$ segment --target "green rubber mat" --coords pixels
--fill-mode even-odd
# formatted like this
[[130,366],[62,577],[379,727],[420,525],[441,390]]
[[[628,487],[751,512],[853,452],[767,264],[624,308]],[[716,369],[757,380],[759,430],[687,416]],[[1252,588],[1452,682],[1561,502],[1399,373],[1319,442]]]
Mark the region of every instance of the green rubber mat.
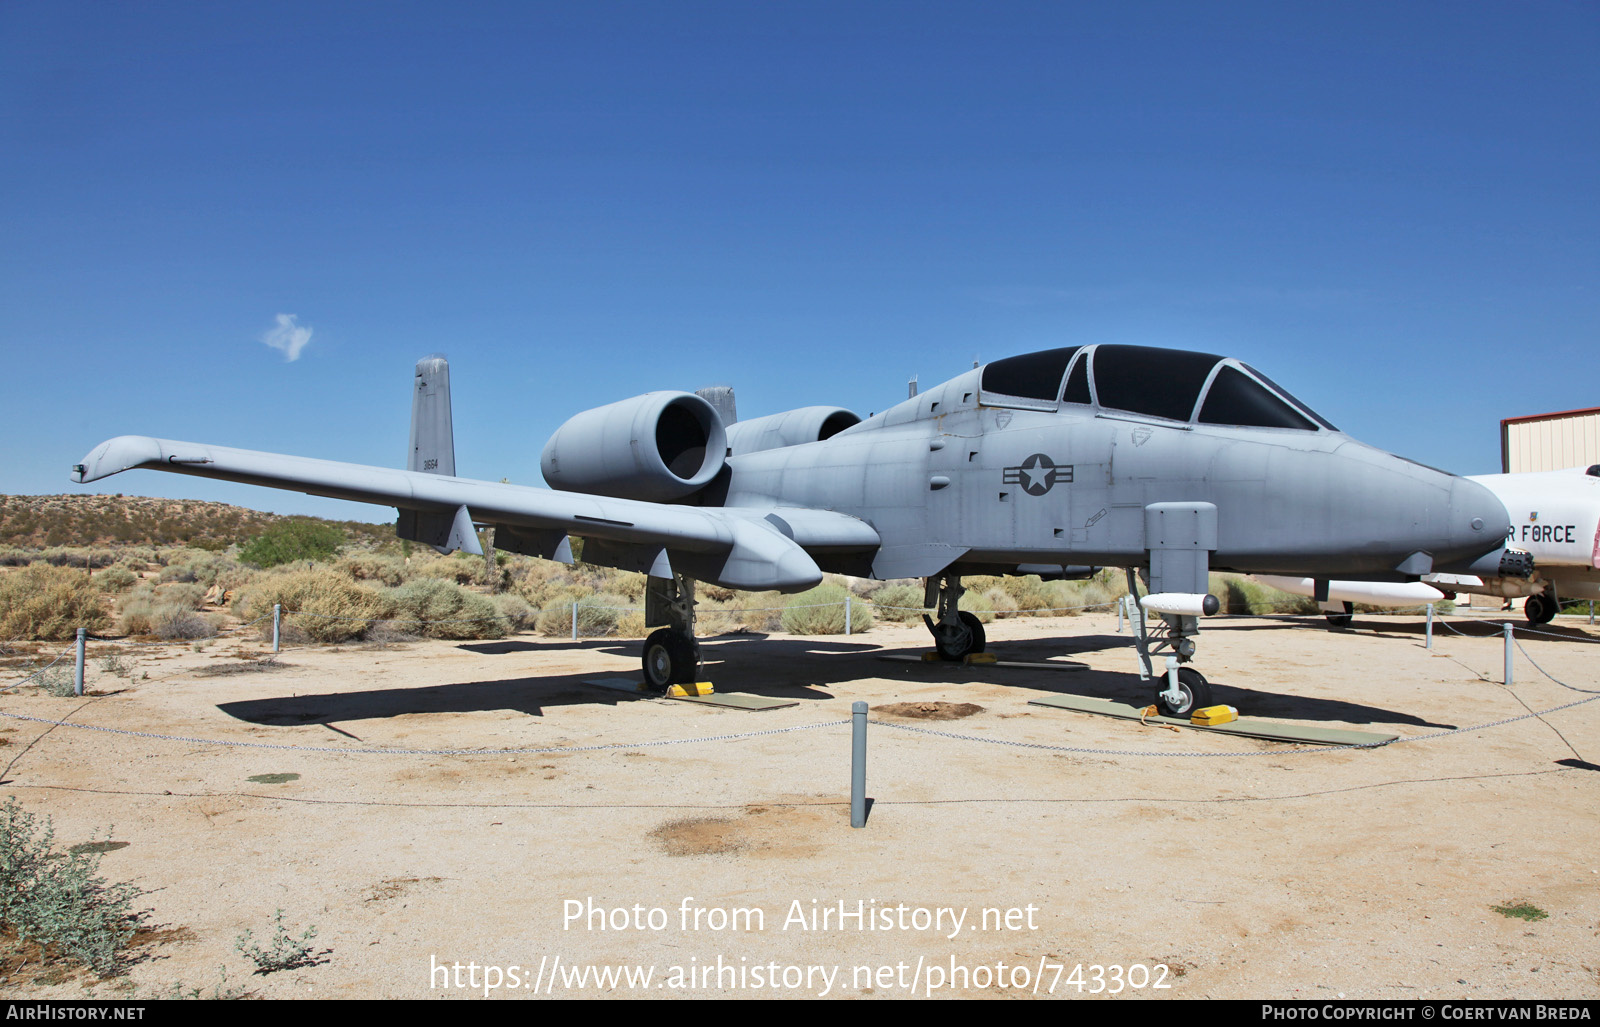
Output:
[[753,711],[763,711],[799,705],[797,700],[784,700],[740,693],[714,693],[704,696],[667,697],[677,701]]
[[957,661],[925,660],[920,655],[898,654],[878,655],[877,660],[946,666],[998,667],[1007,668],[1044,669],[1063,671],[1079,671],[1088,669],[1086,664],[1076,663],[1033,661],[1017,661],[999,660],[991,662],[964,664]]
[[[1394,734],[1282,724],[1254,718],[1242,717],[1230,723],[1208,727],[1195,726],[1186,719],[1163,716],[1145,717],[1146,722],[1178,726],[1201,731],[1296,743],[1332,745],[1363,745],[1395,741],[1399,736]],[[1063,695],[1029,701],[1031,705],[1137,720],[1143,707],[1117,702],[1080,696]]]
[[674,697],[651,691],[640,679],[626,676],[617,676],[605,678],[583,679],[584,684],[632,694],[640,698],[663,698],[706,705],[753,711],[762,711],[799,705],[797,700],[784,700],[740,693],[714,693],[710,695]]

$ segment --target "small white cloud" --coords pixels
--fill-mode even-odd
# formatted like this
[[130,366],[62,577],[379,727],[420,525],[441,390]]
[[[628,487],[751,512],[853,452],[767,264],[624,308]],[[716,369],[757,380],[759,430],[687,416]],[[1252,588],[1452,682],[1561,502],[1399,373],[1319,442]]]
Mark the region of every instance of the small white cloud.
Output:
[[260,341],[272,348],[284,351],[287,362],[295,361],[312,338],[313,330],[310,326],[301,326],[296,323],[297,315],[280,313],[276,315],[276,326],[262,335]]

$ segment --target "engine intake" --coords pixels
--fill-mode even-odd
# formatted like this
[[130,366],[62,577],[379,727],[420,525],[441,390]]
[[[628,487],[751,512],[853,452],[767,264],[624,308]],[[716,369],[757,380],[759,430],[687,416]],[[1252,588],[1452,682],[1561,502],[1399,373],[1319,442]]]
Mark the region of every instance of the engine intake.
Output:
[[707,401],[691,393],[663,391],[650,393],[583,412],[572,417],[553,434],[542,452],[541,465],[545,480],[553,489],[664,503],[690,496],[711,482],[726,463],[727,437],[720,417]]
[[859,423],[861,419],[857,414],[844,408],[825,406],[811,406],[738,422],[728,427],[728,443],[733,456],[822,441]]

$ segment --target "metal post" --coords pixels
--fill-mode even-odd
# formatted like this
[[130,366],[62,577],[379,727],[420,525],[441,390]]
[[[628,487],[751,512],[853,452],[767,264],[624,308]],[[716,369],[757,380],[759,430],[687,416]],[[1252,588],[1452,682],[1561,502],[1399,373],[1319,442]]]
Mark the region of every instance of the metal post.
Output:
[[85,628],[79,627],[76,634],[76,649],[74,687],[74,695],[81,697],[84,693],[85,647]]
[[844,632],[847,636],[851,634],[852,623],[852,595],[847,592],[844,602]]
[[1588,622],[1591,626],[1594,622],[1594,601],[1590,599],[1589,606]]
[[578,639],[578,602],[575,600],[572,605],[571,624],[571,637],[574,641]]
[[1425,648],[1431,650],[1433,633],[1434,603],[1427,603],[1426,639]]
[[861,828],[865,826],[866,816],[865,784],[866,766],[866,736],[868,703],[856,700],[852,705],[853,736],[852,745],[851,801],[851,828]]
[[1512,665],[1513,655],[1513,625],[1508,621],[1503,624],[1504,642],[1504,671],[1503,682],[1509,688],[1513,682],[1513,669]]
[[280,652],[280,644],[281,604],[275,603],[273,609],[273,652],[276,653]]
[[1119,597],[1117,601],[1117,630],[1119,634],[1123,631],[1124,617],[1126,610],[1126,597]]

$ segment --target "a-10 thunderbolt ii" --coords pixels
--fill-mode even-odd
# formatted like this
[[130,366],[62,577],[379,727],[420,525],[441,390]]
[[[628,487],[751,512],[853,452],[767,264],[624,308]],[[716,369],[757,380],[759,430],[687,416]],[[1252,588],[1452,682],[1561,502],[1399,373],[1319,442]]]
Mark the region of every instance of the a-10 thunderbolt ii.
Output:
[[1264,375],[1238,360],[1172,349],[1103,344],[1049,350],[990,362],[864,420],[843,408],[809,407],[728,424],[708,400],[691,392],[654,392],[580,413],[556,430],[541,455],[547,489],[455,477],[446,362],[430,357],[417,364],[409,468],[401,470],[136,436],[116,437],[95,447],[71,473],[80,484],[138,467],[244,482],[398,508],[398,535],[448,551],[480,552],[473,523],[494,525],[497,549],[570,560],[569,534],[584,538],[583,560],[649,574],[646,601],[645,677],[655,687],[694,679],[700,658],[694,635],[694,580],[740,589],[798,592],[820,583],[824,571],[881,579],[926,578],[927,623],[940,656],[953,661],[985,648],[982,624],[958,606],[964,574],[1082,577],[1102,566],[1126,568],[1149,584],[1141,605],[1161,620],[1136,638],[1144,677],[1160,681],[1157,702],[1173,715],[1210,703],[1210,687],[1191,662],[1199,619],[1219,609],[1207,586],[1210,569],[1398,581],[1444,572],[1496,576],[1525,572],[1503,551],[1509,525],[1503,503],[1481,485],[1362,444],[1340,431]]

